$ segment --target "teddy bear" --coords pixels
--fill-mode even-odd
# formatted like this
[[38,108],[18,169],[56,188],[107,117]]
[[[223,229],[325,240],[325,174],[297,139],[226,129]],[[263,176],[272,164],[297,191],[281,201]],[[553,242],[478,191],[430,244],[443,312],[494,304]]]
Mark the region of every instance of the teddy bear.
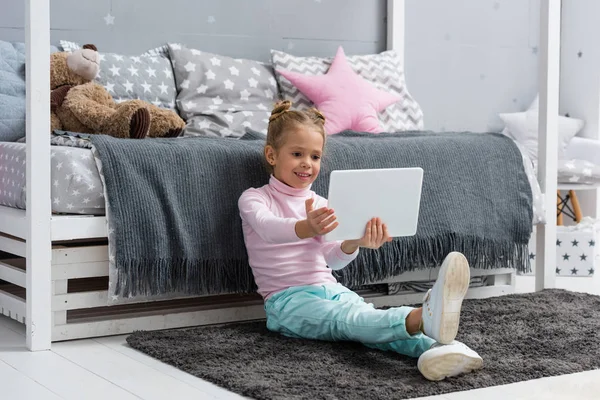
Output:
[[51,72],[51,129],[84,133],[105,134],[120,138],[171,137],[179,137],[185,126],[185,122],[176,112],[158,107],[153,104],[139,100],[130,100],[117,103],[103,86],[93,81],[99,70],[99,55],[94,45],[87,44],[72,53],[58,52],[51,54],[50,68]]

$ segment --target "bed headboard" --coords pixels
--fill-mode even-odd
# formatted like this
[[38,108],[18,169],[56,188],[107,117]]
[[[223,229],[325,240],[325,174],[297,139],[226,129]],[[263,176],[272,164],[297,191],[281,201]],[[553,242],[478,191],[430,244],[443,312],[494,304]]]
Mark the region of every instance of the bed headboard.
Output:
[[[248,58],[264,61],[270,60],[270,48],[277,49],[299,55],[332,56],[341,43],[348,54],[362,54],[379,52],[386,49],[386,16],[388,4],[386,0],[289,0],[285,1],[267,0],[168,0],[169,6],[165,6],[165,0],[101,0],[91,1],[69,0],[53,0],[51,6],[51,42],[56,45],[61,39],[84,43],[95,43],[101,51],[128,54],[138,54],[168,42],[184,43],[191,47],[229,56]],[[24,1],[0,0],[0,39],[10,41],[24,41]],[[403,7],[395,4],[393,12],[400,12]],[[392,0],[400,5],[405,0]],[[397,45],[399,36],[394,37]]]

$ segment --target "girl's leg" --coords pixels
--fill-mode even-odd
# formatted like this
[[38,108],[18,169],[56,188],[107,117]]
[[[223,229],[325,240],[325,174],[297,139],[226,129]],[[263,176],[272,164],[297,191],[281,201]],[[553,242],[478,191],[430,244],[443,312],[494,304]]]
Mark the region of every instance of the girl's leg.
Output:
[[413,307],[401,307],[384,310],[377,310],[370,304],[365,303],[361,297],[341,285],[327,285],[325,286],[306,286],[291,288],[272,296],[265,304],[267,315],[267,326],[270,330],[279,332],[287,336],[323,340],[346,340],[357,341],[379,349],[391,350],[413,357],[417,357],[430,348],[435,341],[421,334],[411,335],[407,332],[406,320]]

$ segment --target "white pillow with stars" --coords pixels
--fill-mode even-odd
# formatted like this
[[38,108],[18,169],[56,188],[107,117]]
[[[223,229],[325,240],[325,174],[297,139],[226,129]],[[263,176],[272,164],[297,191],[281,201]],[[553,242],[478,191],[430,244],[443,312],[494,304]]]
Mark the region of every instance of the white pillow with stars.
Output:
[[[117,103],[127,100],[137,99],[151,103],[159,107],[176,111],[176,92],[174,75],[166,45],[149,51],[143,54],[134,56],[103,52],[99,47],[100,69],[95,81],[105,87]],[[64,51],[71,52],[81,47],[78,43],[61,40],[61,46]]]
[[180,114],[186,123],[183,136],[203,136],[239,138],[244,134],[247,128],[266,133],[269,117],[274,103],[279,99],[278,89],[273,69],[270,65],[253,60],[233,58],[188,48],[180,44],[169,44],[169,52],[172,59],[178,93],[176,101]]

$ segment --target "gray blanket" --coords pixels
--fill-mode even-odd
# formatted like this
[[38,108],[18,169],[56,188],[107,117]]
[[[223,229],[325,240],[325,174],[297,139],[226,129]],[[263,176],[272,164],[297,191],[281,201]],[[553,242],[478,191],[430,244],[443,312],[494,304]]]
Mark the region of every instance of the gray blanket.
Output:
[[[265,137],[255,137],[251,133],[240,140],[216,138],[191,138],[128,140],[96,135],[90,137],[102,162],[112,228],[115,229],[116,271],[115,294],[126,297],[172,293],[205,294],[252,292],[256,288],[248,265],[237,204],[238,198],[245,189],[268,184],[268,176],[263,166],[262,153]],[[531,190],[523,168],[521,154],[511,140],[498,134],[411,132],[378,135],[346,132],[328,137],[321,173],[312,188],[318,194],[327,197],[329,174],[334,169],[406,167],[418,166],[425,169],[418,229],[414,237],[398,238],[377,250],[361,250],[356,260],[336,274],[341,283],[351,286],[366,284],[411,270],[439,265],[447,253],[454,250],[464,252],[473,267],[484,268],[512,267],[522,270],[528,269],[527,244],[532,228],[532,205]]]

